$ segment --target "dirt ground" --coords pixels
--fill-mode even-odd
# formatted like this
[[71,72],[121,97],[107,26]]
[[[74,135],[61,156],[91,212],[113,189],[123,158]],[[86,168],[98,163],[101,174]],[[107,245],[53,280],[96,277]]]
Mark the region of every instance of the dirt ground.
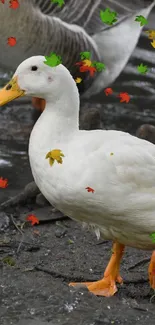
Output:
[[[121,270],[121,274],[124,280],[124,285],[118,287],[118,293],[114,296],[110,298],[100,297],[96,297],[85,288],[81,287],[77,288],[69,287],[68,284],[71,281],[93,281],[101,278],[110,257],[111,251],[111,243],[106,241],[97,240],[96,236],[87,229],[83,229],[81,225],[67,218],[50,206],[41,207],[30,203],[26,207],[10,208],[6,210],[5,215],[1,213],[0,258],[0,296],[1,302],[0,307],[1,325],[42,325],[46,324],[55,325],[77,325],[128,324],[139,324],[143,325],[147,322],[151,325],[155,324],[155,299],[149,285],[147,271],[149,259],[151,253],[127,248],[122,263]],[[27,223],[21,231],[21,225],[25,219],[26,215],[33,213],[40,219],[40,224],[33,226]],[[6,219],[8,214],[10,222]]]

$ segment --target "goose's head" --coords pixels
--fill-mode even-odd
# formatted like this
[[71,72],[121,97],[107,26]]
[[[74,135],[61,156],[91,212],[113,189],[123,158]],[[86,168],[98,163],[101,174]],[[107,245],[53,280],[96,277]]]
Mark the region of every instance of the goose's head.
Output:
[[55,67],[51,67],[43,63],[46,61],[44,56],[34,56],[22,62],[18,67],[12,78],[8,84],[0,90],[0,106],[1,106],[19,97],[24,96],[30,96],[34,97],[43,98],[47,101],[52,102],[59,100],[63,93],[69,96],[72,92],[75,93],[75,96],[78,97],[78,92],[76,84],[71,75],[69,71],[61,64]]

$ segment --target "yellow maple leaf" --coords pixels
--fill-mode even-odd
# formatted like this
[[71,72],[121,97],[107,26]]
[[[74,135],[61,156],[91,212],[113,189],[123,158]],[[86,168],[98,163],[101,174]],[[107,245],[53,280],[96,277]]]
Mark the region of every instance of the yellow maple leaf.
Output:
[[62,161],[62,157],[65,157],[61,150],[57,149],[55,149],[53,150],[48,152],[45,158],[46,159],[50,158],[49,159],[49,162],[51,166],[53,165],[55,160],[60,164],[62,164],[63,160]]
[[83,65],[88,66],[88,67],[92,65],[92,61],[88,59],[86,59],[82,61],[83,63]]
[[152,43],[151,41],[151,44],[154,49],[155,47],[155,38]]
[[82,79],[83,78],[77,77],[75,80],[76,83],[81,83]]
[[149,34],[148,37],[150,39],[155,39],[155,30],[149,30],[145,32],[148,34]]

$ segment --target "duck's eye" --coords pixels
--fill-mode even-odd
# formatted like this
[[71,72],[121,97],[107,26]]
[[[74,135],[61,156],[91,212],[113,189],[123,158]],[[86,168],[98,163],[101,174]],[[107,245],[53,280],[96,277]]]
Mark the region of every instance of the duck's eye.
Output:
[[32,66],[31,69],[33,71],[35,71],[39,68],[36,66]]

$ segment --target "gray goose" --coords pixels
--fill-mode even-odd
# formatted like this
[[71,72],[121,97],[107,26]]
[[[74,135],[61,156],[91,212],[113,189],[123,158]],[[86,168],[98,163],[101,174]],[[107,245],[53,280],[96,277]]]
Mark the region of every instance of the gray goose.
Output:
[[[134,21],[137,15],[142,15],[147,18],[155,3],[155,1],[141,0],[128,1],[124,0],[65,0],[65,4],[60,8],[57,4],[53,3],[49,0],[19,0],[20,7],[15,10],[9,9],[9,0],[6,0],[5,4],[0,4],[0,64],[1,68],[14,69],[24,60],[29,57],[36,55],[49,55],[52,51],[62,56],[63,63],[75,77],[82,75],[83,81],[79,86],[79,90],[85,98],[97,93],[110,84],[116,79],[126,64],[136,45],[142,29],[139,23]],[[104,62],[106,66],[106,70],[99,73],[93,78],[84,73],[80,75],[79,70],[74,64],[80,60],[80,51],[90,51],[92,55],[92,60]],[[105,10],[107,7],[118,13],[118,21],[112,26],[105,25],[100,18],[100,10]],[[17,45],[9,49],[7,43],[7,37],[14,36],[17,40]]]

